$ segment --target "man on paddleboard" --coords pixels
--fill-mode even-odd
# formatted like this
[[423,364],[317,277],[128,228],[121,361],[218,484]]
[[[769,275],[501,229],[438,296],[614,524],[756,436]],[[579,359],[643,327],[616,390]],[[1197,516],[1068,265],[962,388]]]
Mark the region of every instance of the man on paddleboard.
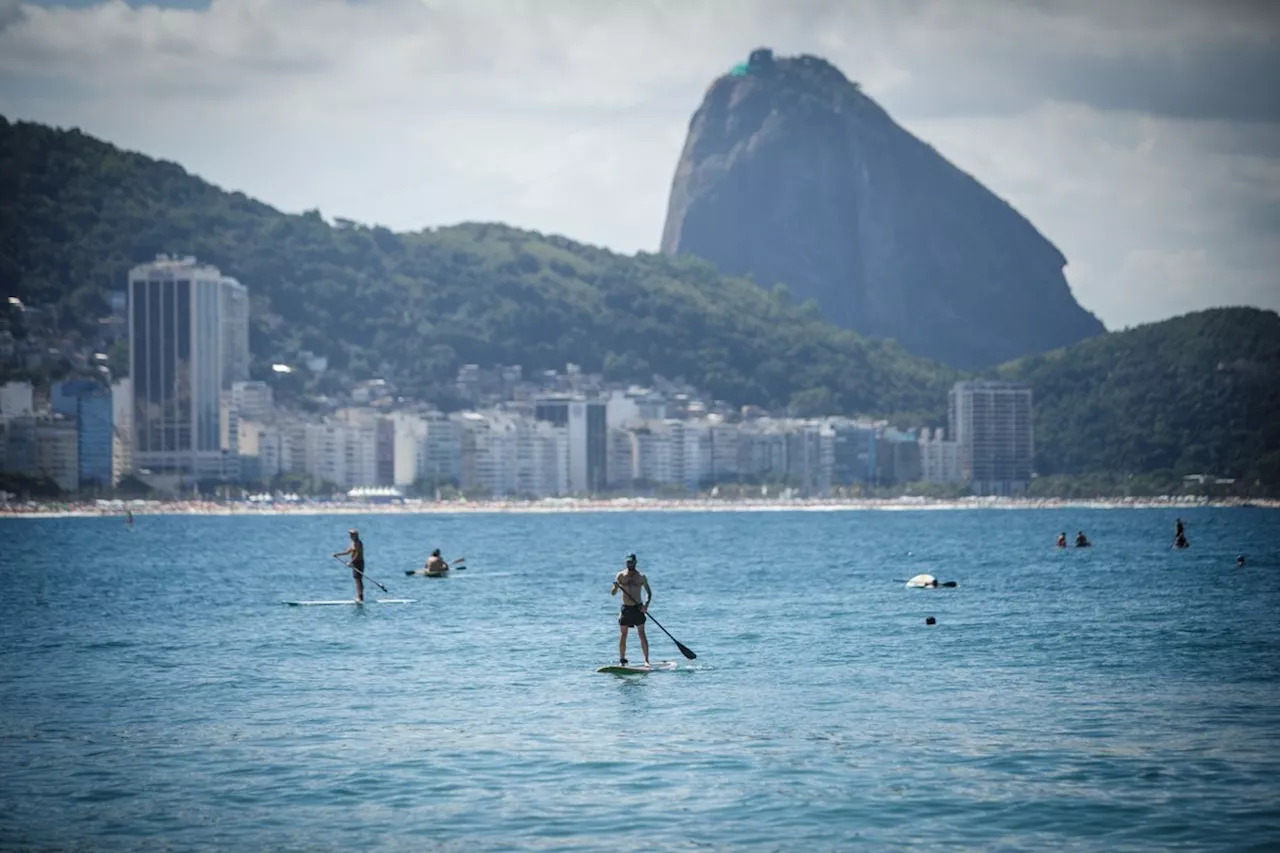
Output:
[[[645,575],[637,571],[637,556],[633,553],[626,556],[625,569],[616,574],[610,594],[615,595],[620,589],[623,594],[621,611],[619,617],[620,634],[619,643],[619,659],[622,666],[627,665],[626,650],[629,627],[635,627],[641,644],[645,666],[649,665],[649,651],[645,632],[646,610],[652,599],[652,592]],[[642,589],[646,595],[643,603],[641,599]]]
[[442,559],[441,553],[439,549],[434,549],[426,562],[424,568],[428,572],[443,572],[449,569],[448,563]]
[[352,569],[352,573],[356,589],[356,602],[363,602],[363,588],[364,560],[363,544],[356,529],[349,529],[351,544],[346,550],[334,554],[333,557],[344,557],[350,555],[351,559],[348,563]]

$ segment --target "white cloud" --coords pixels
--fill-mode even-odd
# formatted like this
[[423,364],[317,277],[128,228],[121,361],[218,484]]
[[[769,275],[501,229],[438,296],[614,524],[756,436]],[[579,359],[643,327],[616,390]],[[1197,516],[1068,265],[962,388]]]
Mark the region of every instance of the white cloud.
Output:
[[[465,220],[498,220],[628,251],[657,248],[672,175],[690,116],[713,78],[759,45],[826,56],[915,132],[1018,208],[1066,253],[1076,296],[1110,326],[1133,324],[1208,305],[1238,302],[1280,307],[1271,237],[1280,223],[1280,142],[1274,96],[1237,86],[1221,102],[1185,84],[1202,65],[1227,82],[1239,79],[1277,31],[1274,15],[1258,3],[1075,3],[802,0],[792,3],[745,0],[393,0],[353,3],[336,0],[216,0],[204,11],[129,6],[116,0],[86,9],[46,8],[0,0],[0,113],[80,128],[127,148],[178,161],[200,176],[294,212],[315,206],[329,214],[406,229]],[[1248,125],[1223,119],[1253,114]]]

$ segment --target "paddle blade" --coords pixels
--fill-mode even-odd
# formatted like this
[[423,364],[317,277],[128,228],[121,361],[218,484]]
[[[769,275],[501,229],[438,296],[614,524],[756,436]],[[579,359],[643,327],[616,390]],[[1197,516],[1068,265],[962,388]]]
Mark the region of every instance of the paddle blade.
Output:
[[696,654],[690,649],[677,641],[676,642],[677,647],[684,657],[691,660],[696,659]]

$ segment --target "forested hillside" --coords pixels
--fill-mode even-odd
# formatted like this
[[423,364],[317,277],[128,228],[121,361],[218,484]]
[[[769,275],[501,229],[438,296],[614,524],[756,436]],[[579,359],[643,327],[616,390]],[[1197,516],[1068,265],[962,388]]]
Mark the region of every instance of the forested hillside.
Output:
[[[126,152],[84,134],[0,119],[0,275],[8,296],[57,310],[64,337],[91,339],[111,291],[124,289],[128,268],[161,252],[194,255],[246,283],[253,298],[251,345],[260,377],[272,361],[295,362],[303,349],[327,356],[335,370],[355,379],[378,376],[393,380],[403,394],[447,402],[459,364],[521,364],[529,371],[574,363],[617,379],[648,382],[655,373],[692,382],[723,400],[810,415],[844,413],[895,417],[902,423],[944,422],[947,388],[962,374],[818,320],[813,308],[694,260],[646,254],[632,257],[500,225],[471,224],[407,234],[349,223],[327,224],[317,212],[288,216],[238,193],[227,193],[170,164]],[[1013,362],[986,374],[1025,381],[1034,389],[1037,467],[1041,475],[1164,473],[1171,477],[1200,472],[1262,480],[1280,486],[1280,318],[1274,312],[1236,308],[1210,310],[1087,340],[1069,348]]]
[[1227,308],[1199,312],[1091,339],[1064,350],[1020,360],[1000,368],[1001,377],[1025,381],[1034,388],[1037,470],[1043,475],[1109,472],[1120,474],[1165,471],[1175,474],[1204,473],[1253,478],[1280,485],[1280,314],[1249,308]]
[[292,361],[300,349],[328,356],[332,366],[357,378],[384,376],[414,396],[446,395],[460,364],[521,364],[528,370],[563,367],[569,361],[618,379],[649,381],[654,373],[686,380],[727,401],[806,413],[942,414],[953,371],[905,353],[893,343],[869,340],[819,321],[812,308],[746,280],[722,276],[704,262],[644,254],[633,257],[499,225],[469,224],[409,234],[342,222],[331,226],[316,212],[288,216],[238,193],[227,193],[170,164],[127,152],[80,133],[0,120],[0,223],[6,238],[0,246],[0,274],[12,294],[33,305],[56,305],[87,328],[107,311],[107,292],[124,289],[128,268],[161,252],[196,256],[247,284],[254,298],[251,343],[260,370],[270,360]]

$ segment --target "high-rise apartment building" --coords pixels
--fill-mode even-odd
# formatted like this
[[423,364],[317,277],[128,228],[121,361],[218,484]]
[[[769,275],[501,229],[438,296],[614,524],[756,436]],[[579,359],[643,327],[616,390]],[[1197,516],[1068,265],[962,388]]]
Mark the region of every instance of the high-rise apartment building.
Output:
[[949,393],[949,429],[959,447],[961,472],[974,493],[982,495],[1014,495],[1025,491],[1031,478],[1034,452],[1032,417],[1032,391],[1028,386],[1018,383],[984,380],[958,381]]
[[134,267],[129,274],[131,425],[134,468],[156,475],[188,479],[221,479],[234,475],[234,442],[227,448],[223,394],[235,382],[248,380],[248,289],[213,266],[198,263],[194,257],[176,258],[160,255],[154,262]]
[[568,481],[570,491],[575,494],[597,494],[605,492],[609,486],[608,465],[608,435],[606,403],[573,396],[541,397],[534,400],[535,419],[568,428]]
[[51,403],[54,413],[63,415],[74,423],[77,431],[78,453],[78,480],[81,487],[91,486],[108,487],[113,484],[113,456],[114,420],[111,388],[96,378],[76,378],[53,383],[51,387]]

